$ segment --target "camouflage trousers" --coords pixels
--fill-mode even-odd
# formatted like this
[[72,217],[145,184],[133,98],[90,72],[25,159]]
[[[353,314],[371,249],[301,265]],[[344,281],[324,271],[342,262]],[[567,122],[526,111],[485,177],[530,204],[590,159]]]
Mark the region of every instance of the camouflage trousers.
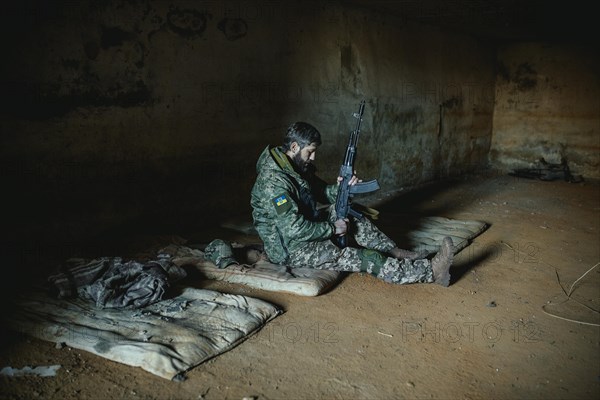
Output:
[[[361,248],[346,247],[342,249],[335,245],[331,240],[307,242],[289,254],[289,264],[298,267],[304,267],[351,272],[366,272],[387,282],[399,284],[418,283],[416,282],[427,283],[433,282],[433,276],[431,262],[427,259],[412,260],[389,257],[384,254],[397,246],[389,237],[381,232],[368,218],[364,217],[360,220],[354,220],[353,224],[355,228],[354,239]],[[335,221],[335,214],[330,211],[330,220]]]

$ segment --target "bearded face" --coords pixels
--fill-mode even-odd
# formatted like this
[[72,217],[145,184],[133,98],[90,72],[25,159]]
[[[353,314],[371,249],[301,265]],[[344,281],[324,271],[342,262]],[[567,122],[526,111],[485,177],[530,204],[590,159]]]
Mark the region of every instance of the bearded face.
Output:
[[317,145],[315,143],[311,143],[293,154],[291,158],[294,164],[298,171],[302,173],[306,173],[309,169],[315,159],[315,154],[317,149]]
[[307,172],[311,163],[311,161],[309,160],[305,160],[302,158],[302,154],[300,152],[293,156],[292,160],[297,170],[303,173]]

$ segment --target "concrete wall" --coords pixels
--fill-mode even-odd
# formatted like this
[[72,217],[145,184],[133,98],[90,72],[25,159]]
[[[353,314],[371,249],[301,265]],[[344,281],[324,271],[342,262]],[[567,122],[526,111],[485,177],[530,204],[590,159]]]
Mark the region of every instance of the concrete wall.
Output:
[[3,34],[14,38],[4,52],[13,63],[3,66],[2,79],[11,103],[2,116],[2,157],[7,178],[16,187],[14,201],[17,235],[78,238],[93,234],[123,233],[132,228],[181,231],[216,223],[224,216],[247,211],[257,155],[269,143],[276,144],[288,124],[301,119],[319,127],[325,140],[316,162],[324,177],[335,179],[348,136],[355,123],[351,116],[363,98],[367,103],[357,164],[360,177],[379,179],[384,191],[469,171],[485,164],[491,141],[494,86],[494,47],[470,37],[410,23],[403,19],[367,9],[332,2],[212,1],[116,1],[24,2],[7,8]]
[[600,178],[600,50],[597,46],[560,43],[521,43],[503,46],[498,52],[498,71],[492,148],[489,156],[494,166],[506,170],[529,167],[542,157],[548,162],[559,163],[565,157],[572,172],[594,180]]

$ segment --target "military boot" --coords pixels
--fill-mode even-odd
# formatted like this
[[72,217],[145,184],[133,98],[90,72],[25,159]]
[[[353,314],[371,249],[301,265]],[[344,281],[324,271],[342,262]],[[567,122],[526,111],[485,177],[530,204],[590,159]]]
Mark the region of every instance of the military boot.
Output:
[[450,282],[450,275],[449,270],[453,260],[453,243],[451,237],[444,237],[438,253],[432,258],[432,266],[434,283],[447,287]]

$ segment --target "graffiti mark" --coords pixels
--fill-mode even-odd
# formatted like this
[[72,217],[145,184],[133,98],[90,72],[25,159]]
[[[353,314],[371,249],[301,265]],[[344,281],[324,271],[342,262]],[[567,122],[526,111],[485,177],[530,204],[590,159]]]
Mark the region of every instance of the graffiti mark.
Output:
[[248,28],[247,23],[243,19],[237,18],[223,18],[218,24],[218,29],[222,31],[227,39],[231,41],[239,39],[246,36]]
[[194,10],[186,10],[172,9],[167,16],[167,24],[169,29],[181,36],[190,39],[200,37],[205,31],[207,24],[207,19],[206,15]]

